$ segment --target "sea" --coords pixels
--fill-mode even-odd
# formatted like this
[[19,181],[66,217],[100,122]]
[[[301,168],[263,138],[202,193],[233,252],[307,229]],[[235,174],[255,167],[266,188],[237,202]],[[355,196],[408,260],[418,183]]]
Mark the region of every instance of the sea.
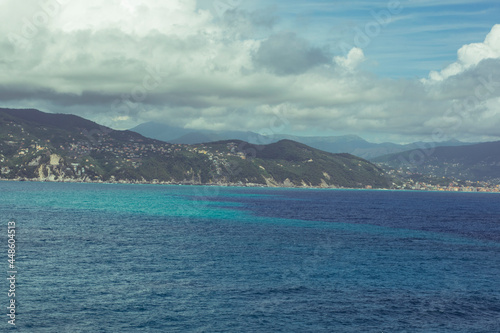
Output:
[[[39,332],[384,332],[500,332],[500,198],[499,194],[369,190],[249,188],[236,187],[53,183],[45,182],[5,182],[0,182],[0,244],[5,277],[0,285],[0,331]],[[9,297],[8,243],[8,222],[15,219],[15,297]],[[11,321],[9,304],[15,299],[15,327]]]

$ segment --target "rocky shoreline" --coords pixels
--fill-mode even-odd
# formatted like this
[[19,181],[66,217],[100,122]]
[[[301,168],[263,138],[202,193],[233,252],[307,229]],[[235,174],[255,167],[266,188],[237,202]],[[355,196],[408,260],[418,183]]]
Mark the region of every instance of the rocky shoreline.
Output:
[[474,191],[458,189],[442,189],[438,190],[432,189],[422,189],[382,188],[372,188],[368,187],[360,188],[356,188],[336,186],[323,186],[316,186],[306,185],[298,186],[291,183],[275,183],[263,184],[234,182],[204,183],[188,181],[178,182],[155,181],[121,180],[108,181],[85,179],[70,179],[72,178],[54,180],[50,179],[26,178],[13,178],[15,179],[0,178],[0,181],[11,182],[40,182],[63,183],[97,184],[130,184],[153,185],[166,185],[189,186],[209,186],[232,187],[272,188],[284,188],[307,189],[323,189],[366,190],[380,190],[403,191],[451,192],[482,193],[500,193],[499,188],[486,188],[480,191]]
[[23,182],[42,182],[65,183],[100,184],[132,184],[155,185],[163,185],[208,186],[235,187],[249,187],[272,188],[302,188],[321,189],[319,188],[328,189],[349,189],[347,188],[324,184],[320,186],[313,186],[304,184],[300,186],[295,185],[289,181],[286,181],[282,183],[273,182],[269,181],[265,184],[234,182],[203,183],[199,182],[187,181],[177,182],[179,181],[161,181],[155,180],[151,181],[141,180],[109,180],[105,181],[101,180],[94,180],[87,178],[80,178],[76,179],[70,178],[57,179],[41,178],[13,178],[15,179],[0,178],[0,181]]

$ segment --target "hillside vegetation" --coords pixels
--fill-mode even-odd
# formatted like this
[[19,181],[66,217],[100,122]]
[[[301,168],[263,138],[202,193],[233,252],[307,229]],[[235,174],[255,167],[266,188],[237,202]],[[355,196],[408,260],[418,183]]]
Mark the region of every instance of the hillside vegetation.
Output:
[[0,109],[0,178],[18,180],[165,183],[170,184],[213,184],[224,185],[330,187],[389,187],[388,182],[383,171],[368,161],[348,154],[333,154],[324,152],[290,140],[284,140],[268,145],[254,145],[238,140],[231,140],[195,145],[172,144],[148,138],[132,131],[116,131],[74,115],[50,114],[31,109],[25,110]]

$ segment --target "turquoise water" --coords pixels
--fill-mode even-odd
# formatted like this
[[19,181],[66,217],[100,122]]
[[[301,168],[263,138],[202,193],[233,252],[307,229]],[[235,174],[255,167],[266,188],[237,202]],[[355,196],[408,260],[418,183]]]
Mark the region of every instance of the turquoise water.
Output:
[[[0,219],[6,230],[9,217],[17,220],[17,256],[16,329],[26,332],[500,332],[500,196],[484,194],[369,191],[266,189],[174,186],[0,182]],[[3,302],[6,315],[8,283],[4,282]],[[5,315],[0,327],[10,328]],[[1,240],[7,250],[6,231]]]

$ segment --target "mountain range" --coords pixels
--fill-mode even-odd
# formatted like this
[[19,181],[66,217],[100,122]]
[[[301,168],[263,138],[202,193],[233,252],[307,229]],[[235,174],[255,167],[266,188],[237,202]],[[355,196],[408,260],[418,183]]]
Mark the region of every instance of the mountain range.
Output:
[[194,145],[174,144],[146,137],[132,131],[118,131],[74,115],[45,113],[34,109],[0,109],[0,178],[15,180],[146,183],[270,186],[327,187],[348,187],[359,188],[367,186],[383,188],[390,187],[390,182],[381,168],[363,159],[349,154],[334,154],[322,151],[291,140],[282,140],[266,145],[260,145],[236,139]]
[[[417,143],[409,145],[379,144],[378,152],[393,149],[399,152],[371,158],[374,164],[348,153],[330,153],[293,140],[297,138],[323,149],[353,151],[365,149],[373,155],[377,146],[355,136],[323,137],[298,137],[283,135],[263,137],[255,133],[234,131],[202,133],[206,139],[234,136],[230,139],[196,144],[167,143],[161,140],[149,138],[133,131],[118,131],[74,115],[45,113],[34,109],[0,109],[0,175],[1,179],[73,181],[169,183],[272,186],[373,187],[390,187],[391,182],[385,172],[394,175],[393,169],[408,175],[429,175],[435,177],[500,183],[500,142],[493,142],[455,146],[443,146],[398,151],[407,147],[429,147],[429,144]],[[195,138],[192,134],[183,134],[186,130],[173,127],[171,131],[158,124],[143,124],[142,129],[157,128],[149,134]],[[279,140],[265,145],[257,143]],[[453,145],[459,142],[449,142]]]
[[381,165],[396,169],[406,169],[413,173],[427,174],[431,174],[437,177],[444,177],[464,180],[481,181],[486,181],[498,184],[500,183],[500,141],[495,142],[488,142],[464,146],[450,147],[438,147],[426,149],[416,149],[397,154],[392,154],[376,158],[374,161]]
[[[282,134],[266,135],[262,135],[254,132],[244,131],[222,131],[200,130],[187,129],[154,122],[149,122],[138,125],[130,130],[141,134],[146,137],[152,138],[172,143],[193,144],[206,143],[216,141],[236,139],[255,144],[273,143],[285,139],[294,141],[305,144],[311,147],[332,153],[348,153],[369,160],[381,156],[396,153],[398,153],[430,145],[424,142],[417,142],[408,144],[382,143],[371,143],[356,135],[330,136],[319,136],[307,137]],[[435,146],[459,146],[469,144],[454,140],[436,143]]]

